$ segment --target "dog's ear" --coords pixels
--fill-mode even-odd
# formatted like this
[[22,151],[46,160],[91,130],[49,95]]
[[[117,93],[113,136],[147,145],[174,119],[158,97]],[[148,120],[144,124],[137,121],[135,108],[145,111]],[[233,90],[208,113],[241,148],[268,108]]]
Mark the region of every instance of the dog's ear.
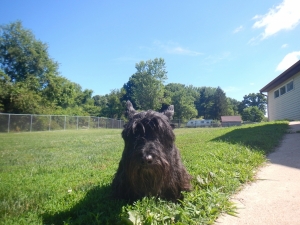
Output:
[[172,120],[174,113],[174,105],[171,105],[169,106],[168,107],[165,111],[163,111],[164,116],[165,115],[170,119],[168,120]]
[[131,119],[134,115],[135,113],[136,115],[136,111],[133,107],[132,103],[128,100],[126,103],[126,110],[125,114],[128,119]]

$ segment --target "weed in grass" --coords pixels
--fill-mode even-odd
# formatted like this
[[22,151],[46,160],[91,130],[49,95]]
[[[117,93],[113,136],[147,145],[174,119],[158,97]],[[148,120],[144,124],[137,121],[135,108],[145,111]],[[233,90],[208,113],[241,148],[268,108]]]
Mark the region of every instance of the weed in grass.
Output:
[[244,183],[253,180],[254,172],[265,160],[265,155],[272,151],[288,128],[287,122],[275,122],[231,128],[193,129],[179,129],[175,130],[177,146],[180,150],[183,162],[193,177],[192,183],[194,188],[192,192],[184,193],[184,201],[178,204],[152,198],[145,198],[132,204],[128,204],[123,201],[118,201],[110,199],[110,185],[122,153],[123,145],[119,130],[99,130],[8,134],[0,134],[0,224],[131,224],[135,222],[143,224],[212,224],[219,214],[223,212],[234,214],[234,207],[229,200],[231,195]]

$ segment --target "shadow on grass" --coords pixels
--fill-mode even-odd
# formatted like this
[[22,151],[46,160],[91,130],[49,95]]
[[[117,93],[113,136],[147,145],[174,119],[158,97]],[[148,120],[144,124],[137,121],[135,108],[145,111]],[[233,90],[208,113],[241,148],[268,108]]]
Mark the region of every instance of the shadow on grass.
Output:
[[210,140],[213,141],[220,141],[229,143],[234,144],[241,144],[248,147],[250,150],[254,150],[263,151],[266,155],[270,153],[275,150],[275,147],[279,145],[282,139],[284,134],[288,131],[288,123],[266,123],[259,126],[247,127],[246,128],[242,127],[233,130],[217,138]]
[[42,215],[43,220],[43,224],[53,224],[57,225],[62,224],[76,225],[83,224],[120,224],[120,214],[123,206],[127,204],[126,202],[111,199],[110,195],[111,191],[111,186],[103,186],[101,187],[96,187],[88,191],[85,197],[72,208],[67,211],[59,212],[53,215],[47,214]]

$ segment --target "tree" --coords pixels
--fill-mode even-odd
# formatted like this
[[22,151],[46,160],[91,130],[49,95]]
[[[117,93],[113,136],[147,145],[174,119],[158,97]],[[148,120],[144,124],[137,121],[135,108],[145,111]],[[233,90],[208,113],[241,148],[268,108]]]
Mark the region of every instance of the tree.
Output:
[[240,102],[235,99],[227,97],[228,110],[227,115],[232,115],[230,116],[237,115],[239,114],[239,110],[238,112]]
[[242,117],[243,121],[260,122],[263,120],[264,116],[263,112],[256,106],[252,106],[248,107],[243,110]]
[[219,87],[218,87],[215,92],[213,97],[214,101],[212,108],[212,118],[215,119],[220,120],[221,116],[227,114],[228,110],[227,98],[225,92]]
[[11,84],[10,79],[0,68],[0,112],[6,112],[6,108],[10,101],[10,94],[12,86],[12,82]]
[[35,91],[30,87],[34,86],[34,80],[31,80],[29,76],[25,81],[21,82],[13,83],[8,75],[6,75],[0,68],[0,112],[21,113],[41,113],[45,112],[46,108],[50,107],[48,102],[43,101],[42,97],[40,92]]
[[53,61],[48,54],[48,48],[46,44],[40,41],[36,40],[34,36],[31,31],[23,28],[22,24],[19,20],[18,22],[7,24],[9,25],[0,25],[0,68],[10,77],[12,82],[17,82],[26,80],[30,76],[35,79],[38,85],[39,86],[34,87],[41,89],[47,85],[47,76],[58,75],[58,63]]
[[107,103],[107,99],[106,96],[96,95],[94,96],[93,97],[94,101],[94,105],[99,107],[101,108],[105,107]]
[[194,104],[195,99],[192,94],[191,90],[184,85],[182,84],[171,83],[165,86],[166,90],[169,94],[171,98],[171,101],[174,106],[174,112],[175,110],[174,118],[179,119],[189,119],[196,116],[197,115],[197,111]]
[[[82,93],[80,85],[77,84],[72,82],[65,78],[57,75],[58,76],[49,76],[48,79],[47,84],[41,91],[43,97],[48,101],[53,103],[57,106],[62,108],[73,107],[79,104],[76,100],[81,93]],[[82,103],[80,102],[79,102],[80,105]]]
[[91,98],[92,94],[92,90],[87,89],[83,91],[80,85],[70,81],[59,75],[58,68],[58,63],[52,60],[49,55],[47,45],[36,39],[31,31],[23,28],[22,24],[20,21],[0,26],[0,88],[6,91],[0,91],[0,110],[5,112],[20,113],[49,113],[64,112],[64,109],[71,108],[75,110],[68,110],[65,112],[71,112],[84,114],[84,110],[94,115],[100,112],[99,108],[94,106],[94,100]]
[[42,113],[46,107],[44,107],[46,103],[42,101],[42,98],[39,93],[37,93],[31,90],[26,87],[25,83],[21,82],[16,83],[10,94],[10,100],[9,104],[6,105],[6,110],[7,112],[20,113],[24,113],[35,114]]
[[106,105],[101,111],[101,116],[104,116],[110,118],[115,118],[117,119],[123,117],[124,111],[124,107],[125,107],[120,100],[121,98],[124,94],[122,91],[122,89],[120,90],[114,89],[116,90],[111,90],[111,93],[105,96],[107,100],[107,104]]
[[142,61],[136,64],[135,68],[137,70],[135,74],[133,74],[129,80],[130,87],[132,92],[130,97],[134,102],[138,110],[139,109],[144,109],[142,110],[152,109],[156,110],[160,108],[162,103],[164,103],[164,87],[163,83],[167,78],[167,73],[165,65],[164,59],[160,58],[155,58],[154,60]]
[[211,119],[213,118],[212,113],[214,102],[214,95],[216,91],[216,88],[208,87],[202,87],[198,89],[199,96],[198,99],[196,99],[195,103],[197,111],[198,111],[198,116],[207,119]]
[[120,101],[123,102],[123,101],[125,102],[129,101],[134,105],[132,106],[136,109],[139,109],[135,102],[134,98],[133,91],[136,87],[134,81],[134,76],[136,75],[132,75],[127,83],[123,85],[124,94],[121,98]]
[[264,116],[266,114],[266,110],[267,100],[266,96],[260,93],[251,93],[249,94],[244,96],[243,98],[244,98],[242,102],[239,105],[239,113],[242,114],[244,109],[248,107],[254,106],[258,107],[259,110],[263,112]]

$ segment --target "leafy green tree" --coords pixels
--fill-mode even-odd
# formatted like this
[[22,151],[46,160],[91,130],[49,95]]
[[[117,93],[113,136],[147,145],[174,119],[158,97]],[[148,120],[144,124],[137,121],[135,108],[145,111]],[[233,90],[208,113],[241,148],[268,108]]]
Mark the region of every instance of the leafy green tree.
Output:
[[101,108],[91,104],[85,104],[87,105],[83,105],[83,111],[88,113],[88,115],[93,116],[99,116],[101,115],[100,111],[101,113]]
[[120,100],[124,93],[121,88],[121,90],[114,89],[116,90],[112,90],[111,93],[105,96],[107,100],[106,106],[101,110],[101,116],[118,119],[124,117],[124,107],[125,107]]
[[[67,114],[74,115],[96,115],[114,118],[121,118],[123,114],[124,108],[123,103],[129,99],[136,109],[145,110],[150,109],[159,110],[162,105],[175,104],[175,117],[182,119],[194,117],[198,111],[198,115],[207,118],[218,118],[226,113],[235,115],[237,102],[232,99],[227,98],[224,92],[219,88],[203,87],[199,88],[180,84],[171,84],[164,86],[167,77],[167,73],[164,59],[160,58],[155,58],[154,60],[142,61],[135,65],[136,71],[130,78],[128,82],[119,90],[113,90],[111,93],[104,96],[97,96],[92,97],[93,91],[88,89],[82,90],[81,86],[59,75],[58,68],[58,63],[49,57],[48,48],[46,44],[36,39],[31,31],[23,28],[22,23],[20,21],[0,26],[0,112],[27,113]],[[246,107],[250,106],[253,100],[249,98],[239,105],[242,110]],[[258,105],[259,109],[263,109],[262,105]]]
[[246,94],[243,98],[243,100],[239,105],[239,113],[242,114],[244,109],[248,107],[254,106],[258,107],[259,110],[263,112],[263,114],[266,114],[266,110],[267,100],[266,96],[260,93],[251,93],[247,95]]
[[243,121],[260,122],[264,119],[264,115],[262,111],[256,106],[252,106],[248,107],[243,110],[242,117]]
[[11,84],[10,79],[0,68],[0,112],[6,112],[7,110],[6,108],[10,101],[10,95],[12,87],[12,82]]
[[213,119],[215,119],[220,120],[221,116],[226,115],[228,111],[227,97],[226,96],[225,92],[219,87],[218,87],[215,92],[213,98],[214,100],[212,108],[212,114],[211,114]]
[[[6,76],[5,81],[9,80],[10,87],[6,92],[5,103],[2,107],[4,111],[18,113],[38,113],[55,111],[57,107],[75,107],[75,98],[78,94],[76,91],[76,85],[63,77],[59,76],[58,69],[58,63],[54,61],[49,57],[47,45],[36,39],[31,31],[23,28],[22,24],[20,21],[0,26],[0,69]],[[4,76],[1,76],[3,81]]]
[[121,98],[120,100],[125,102],[129,100],[133,105],[133,106],[135,109],[139,109],[135,102],[133,95],[133,91],[136,87],[134,81],[134,77],[137,75],[133,74],[130,78],[128,82],[124,84],[122,89],[124,90],[124,94]]
[[18,22],[7,24],[9,25],[0,25],[0,67],[2,71],[10,77],[12,82],[17,82],[26,80],[30,76],[35,79],[38,85],[35,88],[41,89],[47,85],[48,76],[58,75],[58,63],[53,61],[48,54],[48,48],[46,44],[40,41],[36,40],[34,36],[31,31],[23,28],[22,24],[19,20]]
[[11,82],[11,78],[2,71],[0,70],[0,112],[19,113],[33,113],[37,114],[46,112],[48,108],[51,108],[51,103],[50,105],[47,101],[43,101],[42,97],[40,92],[32,90],[31,86],[34,86],[34,79],[29,79],[32,77],[28,77],[22,82],[17,82],[15,83]]
[[79,116],[88,116],[91,114],[88,112],[84,110],[87,110],[80,106],[73,106],[75,107],[71,107],[65,108],[57,107],[46,114],[60,115],[64,115]]
[[83,113],[84,110],[92,115],[100,112],[100,108],[95,106],[92,97],[92,90],[87,89],[83,91],[80,85],[70,81],[59,75],[58,68],[58,63],[51,59],[48,53],[48,49],[47,45],[36,39],[31,31],[24,28],[20,21],[6,25],[0,25],[0,32],[0,85],[5,91],[1,90],[0,103],[0,110],[5,112],[22,113],[49,113],[64,112],[64,109],[71,108],[65,112],[74,112],[71,114]]
[[[78,91],[76,99],[78,105],[83,105],[85,104],[94,105],[94,99],[92,99],[93,90],[89,89],[86,89],[83,91]],[[81,90],[81,86],[80,89]]]
[[175,83],[171,83],[165,86],[166,90],[169,94],[171,97],[171,102],[174,106],[174,112],[175,110],[174,119],[189,119],[196,116],[197,115],[197,111],[194,104],[195,99],[191,90],[184,85],[182,84]]
[[101,108],[105,107],[107,103],[107,99],[106,96],[96,95],[94,97],[93,95],[94,105],[99,107]]
[[144,110],[151,109],[158,110],[164,102],[164,87],[163,83],[167,78],[167,73],[165,64],[164,59],[160,58],[155,58],[154,60],[142,61],[136,64],[135,68],[137,69],[136,73],[131,76],[129,80],[130,87],[131,93],[128,93],[138,109],[142,109]]
[[187,91],[188,95],[192,96],[195,100],[198,99],[200,94],[199,95],[199,90],[200,88],[192,86],[193,85],[188,85],[190,86],[185,86],[185,88]]
[[214,97],[216,90],[216,88],[208,87],[202,87],[198,89],[199,96],[198,99],[196,99],[195,103],[197,111],[198,111],[198,117],[202,117],[206,119],[213,119],[212,110],[213,112],[214,101]]
[[17,113],[21,113],[38,114],[43,112],[42,108],[44,104],[40,95],[37,93],[27,88],[24,84],[24,83],[19,82],[16,86],[12,91],[10,97],[10,102],[9,106],[7,110],[9,112]]
[[[78,104],[75,99],[82,93],[81,88],[80,86],[74,83],[63,77],[59,76],[49,76],[48,78],[47,85],[41,91],[43,97],[57,106],[62,108],[73,107]],[[81,104],[81,102],[78,103]]]
[[235,115],[239,115],[239,110],[238,112],[240,102],[235,99],[227,97],[227,102],[228,108],[227,115],[231,115],[231,116]]

